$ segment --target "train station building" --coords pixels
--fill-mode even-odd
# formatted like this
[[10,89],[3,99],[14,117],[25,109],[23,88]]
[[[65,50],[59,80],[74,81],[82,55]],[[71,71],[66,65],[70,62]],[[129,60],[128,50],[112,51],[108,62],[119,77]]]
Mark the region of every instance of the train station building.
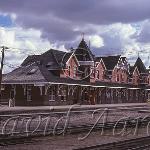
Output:
[[51,49],[40,55],[31,55],[26,58],[18,68],[14,70],[7,74],[3,75],[2,88],[2,101],[6,102],[10,99],[14,99],[16,106],[31,106],[54,105],[70,105],[79,103],[80,104],[103,104],[126,103],[142,103],[147,101],[150,97],[150,77],[149,70],[145,66],[141,59],[138,57],[134,65],[132,66],[128,63],[127,58],[120,55],[114,56],[107,56],[103,57],[94,55],[86,43],[84,39],[82,39],[77,48],[66,52]]

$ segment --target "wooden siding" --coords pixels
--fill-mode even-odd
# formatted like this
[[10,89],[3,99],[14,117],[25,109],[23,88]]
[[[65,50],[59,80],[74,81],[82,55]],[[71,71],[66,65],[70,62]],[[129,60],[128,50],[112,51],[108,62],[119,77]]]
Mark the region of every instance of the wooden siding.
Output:
[[[46,91],[44,86],[42,87],[38,87],[33,85],[29,85],[31,86],[31,101],[27,101],[27,86],[25,90],[25,86],[19,85],[15,85],[16,89],[16,93],[14,98],[15,100],[15,105],[18,106],[34,106],[45,105],[49,106],[58,105],[70,105],[79,103],[80,104],[92,104],[90,105],[99,104],[103,104],[124,103],[142,103],[147,101],[148,97],[149,94],[150,96],[150,91],[142,89],[123,88],[105,87],[90,87],[92,86],[87,87],[74,85],[50,85],[50,86],[45,94],[45,90]],[[11,85],[5,85],[5,90],[2,91],[3,99],[7,100],[10,99],[10,95]]]

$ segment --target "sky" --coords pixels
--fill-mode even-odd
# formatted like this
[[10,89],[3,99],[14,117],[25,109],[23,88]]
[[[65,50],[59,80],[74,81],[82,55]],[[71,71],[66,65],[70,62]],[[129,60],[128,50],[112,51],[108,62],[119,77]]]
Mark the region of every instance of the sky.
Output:
[[69,50],[71,47],[76,48],[82,37],[82,33],[84,33],[84,38],[90,46],[93,53],[97,55],[118,55],[120,54],[126,56],[132,65],[134,63],[138,56],[140,56],[144,62],[146,66],[150,66],[150,0],[77,0],[8,0],[0,0],[0,46],[6,46],[10,48],[5,55],[5,64],[4,69],[8,71],[19,66],[22,61],[29,55],[34,54],[40,54],[51,48],[53,48],[65,51]]

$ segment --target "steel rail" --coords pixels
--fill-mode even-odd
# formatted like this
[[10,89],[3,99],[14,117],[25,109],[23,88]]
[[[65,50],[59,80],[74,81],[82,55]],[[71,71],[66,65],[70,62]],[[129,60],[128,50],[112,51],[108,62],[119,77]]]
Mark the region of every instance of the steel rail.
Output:
[[150,148],[150,136],[145,136],[147,137],[143,137],[131,139],[122,141],[115,142],[103,144],[91,146],[80,148],[72,149],[75,150],[111,150],[109,149],[116,150],[145,150],[146,148]]

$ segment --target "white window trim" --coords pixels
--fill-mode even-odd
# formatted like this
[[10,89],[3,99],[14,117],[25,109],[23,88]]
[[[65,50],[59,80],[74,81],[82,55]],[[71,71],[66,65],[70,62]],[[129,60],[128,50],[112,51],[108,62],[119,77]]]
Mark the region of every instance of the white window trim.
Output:
[[51,94],[53,95],[49,95],[49,101],[55,101],[55,95]]
[[[32,100],[32,92],[31,94],[32,91],[31,86],[27,86],[27,97],[26,97],[28,102],[31,102]],[[29,94],[30,92],[30,96]]]
[[96,70],[96,79],[100,79],[100,71],[98,70]]
[[[61,94],[61,95],[58,95],[61,101],[66,101],[66,95]],[[64,97],[64,100],[61,99],[62,95]]]
[[74,78],[77,77],[77,66],[74,66],[73,71],[73,76]]

